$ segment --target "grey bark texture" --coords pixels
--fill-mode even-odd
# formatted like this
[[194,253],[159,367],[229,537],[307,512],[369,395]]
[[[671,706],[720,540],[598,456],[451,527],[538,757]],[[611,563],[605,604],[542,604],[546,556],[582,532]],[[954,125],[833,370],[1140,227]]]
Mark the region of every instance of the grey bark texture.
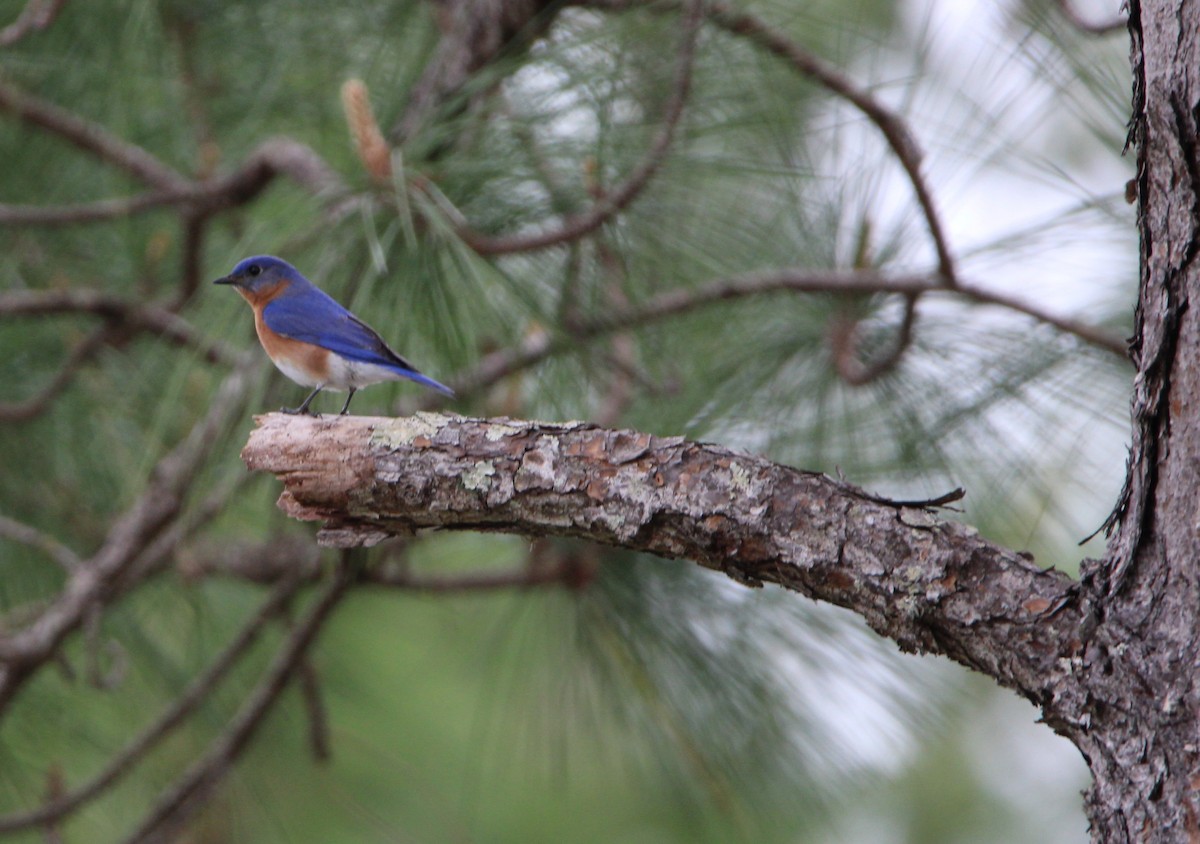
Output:
[[1129,2],[1134,98],[1130,137],[1136,149],[1141,267],[1138,307],[1131,351],[1137,369],[1132,400],[1133,432],[1126,485],[1113,520],[1115,529],[1105,560],[1083,570],[1087,640],[1082,673],[1061,703],[1059,728],[1073,739],[1088,761],[1095,780],[1086,805],[1096,841],[1200,841],[1200,628],[1200,380],[1200,328],[1190,302],[1199,293],[1196,257],[1200,242],[1200,157],[1197,146],[1200,111],[1200,2]]
[[[423,414],[403,419],[262,417],[243,454],[249,467],[276,473],[285,483],[279,506],[297,518],[325,521],[320,540],[333,545],[366,544],[421,528],[488,530],[533,535],[566,535],[696,562],[753,587],[767,582],[849,608],[907,650],[944,654],[1018,691],[1041,707],[1046,722],[1080,748],[1095,777],[1085,801],[1093,840],[1100,842],[1200,842],[1200,359],[1200,328],[1190,302],[1200,283],[1200,0],[1139,2],[1129,4],[1134,94],[1130,139],[1137,153],[1141,275],[1134,339],[1133,429],[1126,485],[1109,524],[1113,536],[1104,560],[1087,561],[1078,581],[982,539],[968,527],[941,520],[927,506],[888,502],[842,482],[715,446],[575,423],[561,425]],[[496,6],[521,10],[526,23],[544,8],[533,2]]]
[[318,539],[334,546],[367,544],[422,528],[486,530],[534,536],[571,536],[667,557],[692,560],[753,587],[771,583],[855,610],[876,630],[911,651],[943,653],[1018,690],[1043,692],[1048,678],[1059,674],[1063,647],[1078,649],[1072,580],[1060,572],[1044,571],[1019,554],[984,541],[969,526],[937,520],[927,508],[874,497],[843,482],[709,444],[576,423],[561,425],[505,419],[479,419],[424,413],[405,418],[264,416],[242,453],[249,468],[274,472],[285,483],[279,506],[292,517],[326,522]]

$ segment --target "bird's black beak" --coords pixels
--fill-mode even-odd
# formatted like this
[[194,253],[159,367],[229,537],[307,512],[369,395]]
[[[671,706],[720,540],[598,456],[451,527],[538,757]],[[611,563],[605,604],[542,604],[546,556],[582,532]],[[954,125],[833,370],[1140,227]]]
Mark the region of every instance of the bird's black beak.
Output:
[[211,283],[215,284],[238,285],[240,280],[231,275],[216,279]]

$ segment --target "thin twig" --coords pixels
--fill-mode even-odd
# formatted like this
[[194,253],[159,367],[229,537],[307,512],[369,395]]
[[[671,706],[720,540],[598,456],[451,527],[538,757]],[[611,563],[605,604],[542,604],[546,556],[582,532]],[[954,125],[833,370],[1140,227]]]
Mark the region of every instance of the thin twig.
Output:
[[319,676],[310,656],[306,655],[299,665],[300,690],[309,724],[309,745],[314,758],[317,762],[327,762],[332,755],[328,714],[321,690]]
[[153,808],[126,841],[140,843],[172,840],[172,835],[200,805],[241,754],[303,660],[310,646],[332,611],[345,595],[355,576],[345,554],[333,580],[292,631],[255,688],[246,699],[223,733],[213,741],[207,752],[162,793]]
[[481,255],[497,255],[536,250],[573,241],[595,230],[634,201],[663,163],[673,142],[691,87],[697,38],[703,5],[701,0],[688,0],[685,6],[683,30],[672,91],[664,111],[662,124],[638,166],[615,190],[606,193],[588,211],[567,218],[556,228],[541,232],[500,236],[490,236],[474,231],[463,225],[457,226],[456,233],[471,249]]
[[[921,168],[922,151],[903,119],[876,99],[872,94],[858,87],[847,77],[758,17],[735,9],[720,0],[703,3],[703,12],[714,25],[734,35],[745,38],[787,62],[798,72],[850,103],[877,127],[907,175],[925,219],[938,260],[938,271],[945,285],[954,286],[957,278],[956,265],[943,226]],[[644,3],[637,0],[581,0],[580,5],[616,11],[642,8],[661,13],[679,10],[681,2]]]
[[84,313],[102,317],[115,327],[153,333],[178,345],[197,349],[208,362],[233,366],[237,358],[220,346],[206,339],[187,320],[168,309],[148,304],[140,304],[100,291],[83,288],[68,288],[60,290],[40,291],[14,291],[0,294],[0,316],[43,316],[76,313]]
[[40,550],[52,559],[65,571],[69,572],[77,568],[82,562],[80,556],[71,549],[46,533],[16,520],[0,514],[0,536]]
[[114,334],[114,329],[108,326],[103,326],[96,329],[72,347],[59,371],[41,391],[22,402],[0,402],[0,422],[17,422],[26,421],[41,414],[72,380],[77,372]]
[[16,43],[34,31],[43,31],[51,25],[65,4],[67,0],[29,0],[16,20],[11,24],[0,30],[0,48],[9,47]]
[[109,760],[105,768],[84,785],[33,810],[0,818],[0,833],[7,833],[61,819],[75,811],[113,785],[130,772],[144,755],[185,720],[205,698],[211,694],[240,659],[247,654],[267,622],[278,613],[296,592],[302,581],[296,576],[279,581],[258,610],[205,671],[191,682],[187,688],[156,721],[145,729]]
[[202,273],[202,248],[209,215],[193,213],[183,213],[182,220],[184,230],[183,247],[181,259],[180,282],[175,296],[168,308],[171,312],[177,312],[192,298],[200,285]]
[[1101,328],[1074,319],[1059,317],[1007,294],[988,290],[967,284],[961,282],[954,292],[968,299],[981,303],[1002,307],[1023,314],[1066,333],[1073,335],[1093,346],[1109,351],[1125,360],[1129,360],[1129,345],[1125,340]]
[[147,150],[114,135],[101,124],[86,120],[72,112],[0,81],[0,111],[9,111],[21,119],[55,134],[154,187],[166,191],[182,191],[187,189],[190,180],[158,159]]
[[858,322],[852,321],[844,325],[835,335],[833,363],[839,378],[853,386],[861,386],[871,382],[893,370],[911,343],[916,316],[916,306],[919,298],[919,294],[907,294],[904,298],[904,311],[891,348],[884,353],[865,363],[859,359]]
[[134,215],[165,206],[190,202],[203,195],[204,191],[198,186],[185,190],[155,191],[129,197],[120,197],[66,205],[51,206],[0,204],[0,226],[42,226],[51,227],[101,222]]
[[[604,397],[593,419],[600,426],[611,427],[617,424],[633,400],[632,378],[631,373],[636,370],[636,343],[631,332],[619,331],[610,338],[612,364],[609,368]],[[626,276],[625,268],[617,254],[602,237],[596,244],[599,261],[606,271],[604,287],[609,308],[627,309],[630,303],[622,283]]]
[[278,175],[285,175],[315,196],[328,202],[337,210],[337,202],[348,196],[348,189],[338,174],[309,146],[289,138],[275,137],[260,144],[235,171],[200,182],[189,182],[131,197],[116,198],[59,206],[0,205],[0,226],[55,226],[99,222],[134,215],[167,206],[193,206],[196,214],[207,216],[249,203]]
[[966,284],[951,289],[943,286],[939,273],[888,275],[875,270],[811,270],[800,268],[783,268],[722,279],[699,288],[671,290],[624,309],[611,310],[602,315],[573,325],[569,334],[555,338],[543,332],[529,336],[517,346],[488,354],[470,371],[450,381],[460,399],[487,388],[508,376],[597,337],[683,315],[717,303],[786,292],[847,294],[950,295],[979,303],[999,306],[1021,313],[1125,359],[1127,355],[1127,343],[1102,329],[1071,319],[1056,316],[1009,296]]
[[[131,591],[151,576],[160,572],[171,562],[176,562],[182,575],[187,576],[185,565],[178,555],[180,546],[227,509],[236,492],[249,483],[245,475],[234,475],[216,487],[199,505],[191,509],[159,534],[153,541],[149,543],[110,588],[109,597],[110,602]],[[281,568],[273,578],[259,582],[264,585],[277,583],[289,574]],[[227,552],[231,554],[242,552],[238,549]]]
[[65,637],[78,628],[87,609],[117,583],[143,552],[180,514],[188,488],[196,472],[230,422],[254,382],[250,375],[256,366],[247,358],[224,381],[209,405],[208,411],[193,427],[186,438],[157,462],[143,493],[113,524],[100,549],[73,573],[56,599],[29,625],[13,635],[0,637],[0,713],[5,709],[20,686],[34,670],[52,657]]

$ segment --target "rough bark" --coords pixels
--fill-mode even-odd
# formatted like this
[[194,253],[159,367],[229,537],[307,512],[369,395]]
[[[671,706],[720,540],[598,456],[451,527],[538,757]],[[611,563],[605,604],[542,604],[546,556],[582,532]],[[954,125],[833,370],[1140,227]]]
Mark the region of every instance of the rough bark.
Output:
[[921,503],[890,502],[833,479],[711,445],[577,423],[559,425],[503,419],[487,420],[424,413],[405,418],[264,416],[242,454],[249,468],[277,473],[285,485],[279,506],[296,518],[325,521],[320,541],[338,546],[367,544],[422,528],[485,530],[530,535],[571,536],[673,558],[689,559],[755,587],[767,582],[852,609],[908,651],[942,653],[1042,702],[1061,681],[1065,660],[1081,646],[1074,634],[1079,618],[1073,582],[1060,572],[1042,570],[1026,557],[983,540],[969,526],[939,520]]
[[1090,621],[1078,699],[1063,701],[1064,729],[1087,758],[1095,779],[1086,801],[1095,841],[1200,841],[1200,692],[1195,681],[1200,664],[1200,568],[1200,482],[1200,418],[1200,328],[1189,305],[1199,281],[1195,259],[1200,243],[1200,158],[1196,149],[1200,108],[1200,2],[1130,2],[1134,99],[1131,139],[1137,149],[1141,275],[1135,334],[1130,348],[1137,368],[1132,406],[1134,428],[1127,483],[1113,520],[1116,530],[1103,564],[1084,571]]

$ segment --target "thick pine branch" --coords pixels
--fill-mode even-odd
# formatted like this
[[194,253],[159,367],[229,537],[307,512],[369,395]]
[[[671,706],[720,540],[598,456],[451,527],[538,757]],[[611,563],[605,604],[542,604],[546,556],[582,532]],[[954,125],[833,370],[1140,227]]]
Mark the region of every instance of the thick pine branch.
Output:
[[1024,556],[984,540],[970,527],[937,519],[922,502],[892,502],[833,479],[713,445],[581,423],[553,424],[505,419],[480,419],[424,413],[403,418],[263,416],[242,454],[250,469],[274,472],[285,484],[279,506],[292,517],[326,522],[319,539],[327,545],[362,545],[422,528],[485,530],[533,536],[572,536],[660,556],[691,560],[752,586],[767,582],[851,609],[906,650],[941,653],[992,676],[1044,705],[1057,695],[1067,657],[1079,647],[1076,583],[1058,571],[1041,569]]

